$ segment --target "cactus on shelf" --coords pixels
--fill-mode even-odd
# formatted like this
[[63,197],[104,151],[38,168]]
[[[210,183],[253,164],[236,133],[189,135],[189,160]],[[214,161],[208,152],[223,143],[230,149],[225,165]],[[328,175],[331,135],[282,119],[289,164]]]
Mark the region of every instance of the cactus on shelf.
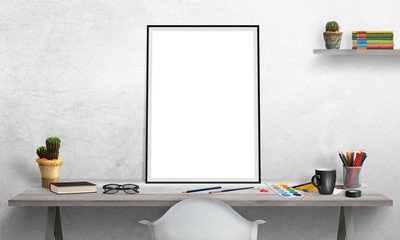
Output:
[[42,146],[38,148],[37,147],[36,153],[37,151],[37,155],[40,157],[38,158],[46,158],[46,147]]
[[326,25],[326,32],[339,32],[339,24],[335,21],[329,21]]
[[47,159],[51,160],[52,159],[58,159],[60,144],[61,140],[57,137],[50,137],[46,139],[46,150],[47,148],[46,155]]

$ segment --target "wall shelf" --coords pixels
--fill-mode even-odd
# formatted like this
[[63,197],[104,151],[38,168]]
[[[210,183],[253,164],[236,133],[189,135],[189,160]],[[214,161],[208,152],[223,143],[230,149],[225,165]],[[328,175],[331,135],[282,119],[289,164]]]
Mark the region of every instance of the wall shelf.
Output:
[[315,54],[330,55],[399,55],[400,57],[400,49],[379,50],[367,50],[339,49],[313,49],[313,53]]

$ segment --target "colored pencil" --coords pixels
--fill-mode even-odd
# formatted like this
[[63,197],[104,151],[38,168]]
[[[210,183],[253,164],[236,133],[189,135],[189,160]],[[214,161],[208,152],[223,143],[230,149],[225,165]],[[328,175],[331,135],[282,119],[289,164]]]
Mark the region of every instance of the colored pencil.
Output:
[[218,186],[216,187],[204,188],[200,189],[196,189],[184,191],[183,193],[189,193],[201,191],[211,190],[216,189],[220,189],[221,187],[222,186]]
[[344,166],[348,166],[348,164],[346,158],[343,156],[341,155],[343,154],[338,151],[339,156]]
[[224,192],[235,191],[240,190],[251,189],[255,187],[245,187],[243,188],[229,189],[227,189],[219,191],[209,192],[209,194]]
[[367,153],[364,151],[362,150],[358,152],[350,151],[346,152],[346,154],[345,154],[342,152],[338,152],[340,158],[344,166],[355,167],[357,167],[362,166],[367,156]]

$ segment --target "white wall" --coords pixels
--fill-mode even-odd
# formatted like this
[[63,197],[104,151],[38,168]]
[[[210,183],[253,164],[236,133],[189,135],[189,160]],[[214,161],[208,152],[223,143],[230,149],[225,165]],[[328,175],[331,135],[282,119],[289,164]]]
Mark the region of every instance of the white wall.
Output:
[[[40,175],[35,159],[35,149],[44,143],[46,137],[56,135],[62,139],[61,155],[65,160],[61,175],[62,179],[110,179],[143,178],[146,46],[146,24],[260,24],[262,140],[262,177],[270,178],[309,179],[316,167],[332,167],[341,172],[337,150],[364,149],[370,153],[362,173],[365,183],[375,188],[394,200],[395,207],[358,208],[354,210],[357,239],[398,239],[397,227],[400,223],[398,202],[400,194],[396,187],[399,177],[400,107],[400,56],[321,56],[312,54],[312,48],[324,48],[322,34],[325,23],[330,20],[338,21],[344,34],[342,48],[351,48],[351,30],[392,30],[400,34],[400,1],[388,0],[382,3],[370,0],[356,1],[339,0],[334,2],[315,0],[291,1],[244,0],[132,1],[128,0],[108,1],[65,1],[3,0],[0,5],[0,120],[1,172],[0,176],[1,228],[0,239],[43,239],[45,208],[7,207],[7,200],[30,186],[40,184]],[[141,219],[155,220],[163,214],[167,208],[62,208],[62,217],[65,239],[141,239],[147,234],[146,228],[135,223]],[[260,239],[335,239],[339,212],[337,208],[293,208],[237,208],[248,220],[267,219],[268,223],[260,227]]]

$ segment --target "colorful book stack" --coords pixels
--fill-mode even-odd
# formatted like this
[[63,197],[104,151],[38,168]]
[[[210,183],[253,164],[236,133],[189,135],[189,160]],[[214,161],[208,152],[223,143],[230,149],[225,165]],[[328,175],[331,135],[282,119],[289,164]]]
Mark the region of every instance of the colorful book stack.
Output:
[[393,31],[353,31],[352,33],[352,37],[353,45],[352,49],[393,49],[394,45],[393,36]]

